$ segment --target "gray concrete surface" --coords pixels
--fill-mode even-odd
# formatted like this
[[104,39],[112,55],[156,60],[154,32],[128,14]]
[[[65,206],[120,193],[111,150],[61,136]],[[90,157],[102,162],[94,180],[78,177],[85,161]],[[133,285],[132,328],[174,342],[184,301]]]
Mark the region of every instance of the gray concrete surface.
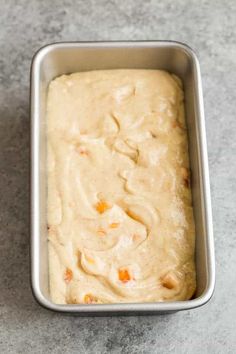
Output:
[[[0,353],[175,353],[179,354],[186,353],[236,353],[236,247],[235,229],[236,225],[236,138],[235,104],[236,100],[236,4],[235,0],[182,0],[176,1],[134,0],[86,1],[60,0],[56,1],[24,0],[0,0],[0,193],[1,197],[0,212]],[[52,41],[81,40],[105,40],[108,39],[166,39],[179,40],[189,44],[198,52],[202,70],[209,155],[215,236],[217,269],[217,281],[215,294],[211,302],[202,308],[167,316],[103,318],[82,318],[57,314],[42,309],[32,298],[29,282],[29,188],[28,180],[29,162],[29,72],[32,55],[41,46]]]

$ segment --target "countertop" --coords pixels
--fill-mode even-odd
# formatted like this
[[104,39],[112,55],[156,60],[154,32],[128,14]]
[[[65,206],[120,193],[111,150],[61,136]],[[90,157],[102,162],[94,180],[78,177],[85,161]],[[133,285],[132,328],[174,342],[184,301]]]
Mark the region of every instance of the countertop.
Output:
[[[0,262],[0,353],[175,353],[179,354],[186,353],[236,353],[236,238],[235,234],[236,220],[236,124],[235,113],[236,91],[236,41],[235,24],[236,2],[232,0],[214,0],[147,1],[139,0],[81,1],[0,0],[1,9],[0,32],[0,170],[1,209]],[[54,313],[41,308],[35,301],[31,293],[29,277],[29,75],[31,58],[36,50],[44,44],[56,41],[77,40],[108,40],[113,39],[168,39],[186,42],[196,51],[200,60],[203,84],[210,171],[214,226],[217,282],[215,292],[211,301],[201,308],[169,315],[133,317],[79,317]]]

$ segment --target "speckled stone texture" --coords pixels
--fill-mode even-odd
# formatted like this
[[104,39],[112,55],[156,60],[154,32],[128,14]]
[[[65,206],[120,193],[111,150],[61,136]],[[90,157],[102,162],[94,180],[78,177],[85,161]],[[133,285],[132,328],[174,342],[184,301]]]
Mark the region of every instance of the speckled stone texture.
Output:
[[[0,265],[0,353],[7,353],[149,353],[202,353],[236,353],[236,238],[235,234],[236,222],[236,121],[235,116],[236,88],[236,37],[235,28],[236,0],[181,0],[177,1],[137,0],[84,1],[62,0],[55,1],[25,0],[0,0],[0,171],[1,206]],[[217,282],[214,297],[206,306],[195,310],[165,316],[141,317],[85,318],[53,313],[41,308],[32,297],[29,280],[29,81],[30,61],[35,51],[44,44],[55,41],[78,40],[106,40],[110,39],[170,39],[186,42],[196,50],[200,59],[203,81],[210,168],[217,265]]]

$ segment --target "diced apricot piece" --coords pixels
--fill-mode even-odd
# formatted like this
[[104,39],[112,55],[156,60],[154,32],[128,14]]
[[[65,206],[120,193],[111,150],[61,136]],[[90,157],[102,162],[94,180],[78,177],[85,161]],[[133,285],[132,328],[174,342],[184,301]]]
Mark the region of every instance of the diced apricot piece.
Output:
[[111,206],[105,201],[102,200],[100,201],[96,204],[96,210],[101,214],[102,214],[107,210],[111,208]]
[[118,271],[119,276],[119,280],[125,283],[131,280],[131,278],[130,274],[127,269],[119,269],[119,273]]
[[110,228],[114,229],[119,227],[119,223],[114,222],[109,225]]
[[66,269],[64,275],[64,280],[67,284],[68,283],[72,280],[73,276],[73,273],[71,269],[67,268]]
[[88,304],[97,303],[98,301],[98,300],[94,295],[90,294],[86,294],[84,297],[84,303]]
[[162,285],[168,289],[172,289],[178,286],[178,282],[176,278],[176,277],[171,274],[168,274],[162,278]]

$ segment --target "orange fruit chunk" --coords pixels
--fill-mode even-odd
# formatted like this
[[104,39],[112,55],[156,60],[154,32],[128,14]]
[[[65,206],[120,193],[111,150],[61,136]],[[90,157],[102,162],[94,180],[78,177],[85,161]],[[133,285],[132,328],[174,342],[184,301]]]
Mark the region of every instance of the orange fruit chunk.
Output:
[[167,274],[166,276],[162,278],[162,284],[165,288],[170,289],[176,288],[178,286],[178,282],[176,278],[177,277],[175,277],[171,274]]
[[73,273],[71,269],[67,268],[66,269],[64,275],[64,280],[67,284],[68,283],[72,280],[73,276]]
[[111,206],[105,201],[102,200],[100,201],[96,204],[96,210],[101,214],[102,214],[107,210],[111,208]]
[[110,228],[114,229],[119,227],[119,223],[114,222],[109,225]]
[[125,283],[131,280],[131,277],[127,269],[120,269],[118,273],[119,275],[119,280]]
[[86,294],[84,297],[84,303],[88,304],[97,303],[98,301],[98,299],[94,296],[91,294]]

